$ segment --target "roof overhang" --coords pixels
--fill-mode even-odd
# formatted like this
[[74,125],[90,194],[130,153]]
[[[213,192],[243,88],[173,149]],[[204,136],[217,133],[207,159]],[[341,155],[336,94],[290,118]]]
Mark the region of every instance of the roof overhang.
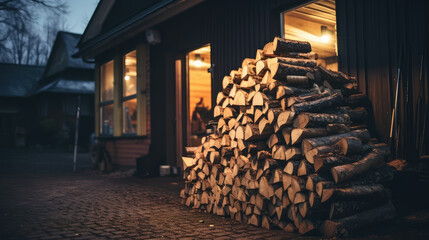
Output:
[[157,24],[167,20],[204,1],[205,0],[162,0],[131,18],[106,32],[85,40],[88,28],[85,32],[79,44],[79,52],[72,56],[75,57],[82,57],[85,59],[90,59],[101,53],[122,43],[129,39],[138,35]]

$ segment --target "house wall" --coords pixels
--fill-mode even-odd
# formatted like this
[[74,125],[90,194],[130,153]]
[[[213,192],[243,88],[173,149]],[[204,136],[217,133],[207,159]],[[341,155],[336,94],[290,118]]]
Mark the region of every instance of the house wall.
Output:
[[[154,27],[161,34],[161,43],[150,47],[151,111],[151,152],[161,159],[161,164],[176,165],[176,113],[175,60],[180,59],[185,60],[186,53],[207,44],[211,45],[211,63],[215,65],[212,77],[212,101],[215,101],[216,93],[221,90],[223,76],[228,75],[231,70],[239,68],[243,59],[247,57],[254,58],[257,50],[280,34],[280,12],[303,4],[308,1],[277,0],[269,1],[248,1],[240,0],[234,1],[220,0],[218,1],[206,1]],[[428,22],[423,13],[422,1],[412,1],[398,0],[394,1],[380,0],[373,1],[345,0],[337,0],[337,18],[339,61],[340,70],[358,79],[361,90],[368,95],[371,100],[374,111],[369,127],[376,136],[388,142],[394,88],[392,82],[396,75],[397,50],[402,43],[412,47],[410,64],[413,76],[418,70],[418,54],[423,45],[424,24]],[[106,50],[102,57],[120,52],[132,45],[145,42],[143,30],[141,35],[114,49]],[[136,149],[147,149],[144,142],[129,143]],[[409,89],[417,89],[414,76]],[[412,128],[402,126],[401,134],[407,131]],[[407,116],[402,109],[400,113],[401,118]],[[402,155],[406,151],[406,147],[401,147]],[[125,149],[131,146],[118,145]],[[183,121],[187,113],[182,113]],[[185,89],[181,95],[186,96]],[[416,95],[411,97],[415,101]],[[181,141],[185,142],[185,136]]]
[[[257,49],[262,49],[265,44],[280,34],[280,12],[301,4],[306,1],[279,0],[275,1],[231,1],[221,0],[219,1],[207,1],[155,27],[161,33],[161,43],[151,47],[152,80],[163,86],[158,88],[160,92],[159,99],[153,101],[156,109],[165,109],[162,113],[158,112],[157,120],[163,119],[164,123],[153,129],[154,132],[160,130],[165,137],[165,141],[158,144],[159,152],[166,149],[165,163],[177,166],[176,151],[175,90],[175,59],[185,60],[186,53],[209,43],[211,47],[211,63],[215,65],[212,75],[212,102],[214,102],[218,92],[222,89],[222,78],[232,70],[240,68],[243,58],[255,58]],[[186,144],[186,136],[181,140]],[[186,91],[181,94],[186,97]],[[182,105],[185,110],[186,102]],[[186,122],[185,117],[181,121]],[[181,115],[186,116],[185,112]]]
[[[402,56],[402,72],[398,103],[398,118],[400,126],[398,149],[398,157],[403,157],[410,161],[416,159],[416,134],[423,131],[422,127],[415,126],[417,121],[416,112],[419,90],[423,89],[428,96],[428,61],[425,60],[425,69],[423,73],[423,86],[419,83],[421,55],[426,52],[426,59],[428,55],[428,25],[429,21],[426,7],[427,1],[417,0],[337,0],[337,15],[338,43],[340,63],[340,70],[358,79],[359,87],[371,100],[373,109],[373,122],[370,127],[373,133],[383,141],[389,143],[390,126],[393,106],[394,106],[398,62],[400,51]],[[428,141],[429,130],[426,126],[426,144]]]

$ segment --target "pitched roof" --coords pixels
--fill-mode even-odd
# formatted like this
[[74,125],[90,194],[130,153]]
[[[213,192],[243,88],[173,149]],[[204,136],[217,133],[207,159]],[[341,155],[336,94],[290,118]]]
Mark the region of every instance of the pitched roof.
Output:
[[95,85],[94,81],[82,81],[70,79],[62,78],[55,78],[55,80],[44,85],[37,87],[32,94],[35,94],[43,92],[47,92],[68,93],[94,94]]
[[0,96],[5,97],[25,97],[36,84],[41,77],[45,68],[41,66],[21,65],[4,63],[0,63]]
[[71,56],[77,52],[77,45],[81,36],[80,34],[71,33],[69,32],[59,31],[58,33],[50,54],[43,78],[46,78],[56,74],[68,68],[92,69],[94,68],[94,64],[84,62],[81,58],[74,58]]
[[77,50],[76,46],[81,36],[82,35],[68,32],[60,31],[58,33],[50,54],[48,62],[42,78],[30,93],[32,95],[44,92],[75,93],[94,93],[94,84],[93,77],[90,71],[94,69],[94,64],[84,62],[81,58],[73,58],[72,56]]

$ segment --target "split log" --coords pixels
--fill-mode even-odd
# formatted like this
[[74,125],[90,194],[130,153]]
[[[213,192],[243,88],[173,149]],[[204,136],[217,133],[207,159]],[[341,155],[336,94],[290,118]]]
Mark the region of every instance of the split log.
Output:
[[380,184],[374,184],[370,185],[359,185],[353,186],[346,188],[336,188],[330,199],[337,201],[342,200],[360,200],[358,199],[364,200],[387,199],[391,197],[390,191]]
[[275,63],[268,66],[271,74],[271,77],[276,80],[282,81],[286,81],[288,75],[301,76],[307,76],[307,73],[313,73],[315,69],[311,68],[298,66],[287,64],[279,63]]
[[330,180],[326,176],[318,174],[312,174],[307,177],[305,188],[309,191],[313,191],[314,192],[316,191],[316,187],[317,183],[322,181],[326,181]]
[[286,147],[283,145],[281,145],[276,148],[272,148],[272,153],[273,159],[280,160],[286,160]]
[[295,113],[287,110],[280,113],[277,118],[277,122],[276,123],[279,128],[283,128],[281,127],[292,124]]
[[[360,156],[352,156],[350,157],[334,154],[332,155],[317,155],[313,156],[314,170],[319,173],[326,172],[330,170],[332,168],[336,166],[342,165],[355,162],[360,160]],[[314,150],[314,149],[310,151],[310,152]]]
[[343,124],[347,125],[351,123],[350,118],[348,115],[344,114],[333,114],[313,113],[302,113],[298,115],[293,124],[293,126],[297,128],[316,127],[325,127],[329,124],[336,123]]
[[361,200],[354,200],[337,202],[333,202],[330,207],[329,214],[329,219],[334,219],[341,218],[357,214],[376,207],[381,205],[387,202],[389,200],[386,198],[375,198],[377,199],[365,200],[367,201]]
[[361,140],[359,138],[353,137],[344,137],[334,145],[340,149],[341,149],[342,154],[347,156],[351,155],[355,155],[362,154],[366,151],[367,151],[372,147],[369,145],[363,145]]
[[[350,127],[346,126],[348,125],[336,123],[331,123],[333,124],[329,124],[326,126],[326,130],[328,134],[328,135],[337,134],[346,133],[351,131]],[[355,130],[357,130],[356,128]]]
[[307,138],[311,138],[324,136],[328,135],[326,129],[324,128],[301,128],[303,129],[296,128],[291,131],[291,144],[293,145],[302,141],[302,139]]
[[293,160],[289,161],[286,165],[286,166],[283,171],[288,174],[291,175],[297,175],[298,168],[300,163],[301,162],[296,160]]
[[188,157],[182,157],[183,163],[183,169],[186,170],[195,166],[197,159]]
[[256,75],[256,66],[252,64],[249,64],[245,65],[242,69],[242,79],[244,80],[248,78],[248,77],[252,75]]
[[307,161],[306,160],[302,160],[299,165],[297,175],[300,176],[306,176],[310,174],[314,173],[314,166]]
[[327,237],[335,237],[333,236],[343,237],[348,236],[349,232],[366,226],[373,226],[373,225],[390,219],[394,217],[395,213],[395,209],[392,203],[389,202],[383,205],[351,216],[339,219],[333,220],[326,220],[320,228],[322,234]]
[[344,73],[331,71],[332,70],[327,69],[321,65],[319,67],[321,74],[322,78],[328,81],[332,86],[336,87],[340,87],[344,85],[345,84],[350,83],[350,78],[346,75]]
[[290,145],[291,143],[291,133],[292,129],[290,128],[286,128],[288,127],[284,128],[283,128],[281,132],[284,140],[286,144],[286,145]]
[[299,159],[302,158],[301,150],[299,148],[293,147],[289,147],[291,148],[288,148],[285,152],[286,161]]
[[319,99],[312,101],[299,103],[292,106],[291,108],[294,112],[298,113],[305,112],[317,112],[323,110],[323,109],[338,105],[343,101],[342,95],[338,93],[335,93],[331,95],[330,96]]
[[269,199],[273,196],[274,196],[274,189],[272,185],[270,184],[265,176],[262,176],[260,180],[259,181],[259,193],[266,198]]
[[329,181],[321,181],[316,184],[316,192],[321,199],[321,201],[322,203],[326,201],[331,197],[334,192],[334,183]]
[[384,159],[384,153],[383,153],[376,149],[374,149],[369,153],[365,155],[362,159],[356,162],[344,165],[337,166],[331,169],[331,173],[335,182],[336,183],[340,183],[351,179],[362,174],[363,173],[383,163]]
[[317,62],[314,60],[304,59],[285,57],[277,57],[268,59],[267,60],[266,62],[268,66],[272,64],[280,63],[293,65],[298,66],[313,68],[316,66]]
[[256,75],[261,76],[259,77],[263,77],[265,74],[265,73],[268,69],[268,65],[266,60],[260,60],[256,62]]
[[[288,97],[286,106],[289,107],[293,106],[295,104],[311,101],[323,98],[328,96],[331,94],[330,92],[325,90],[326,91],[320,92],[322,93],[316,92],[318,93],[304,95],[300,96],[296,96]],[[270,86],[271,88],[271,85]]]
[[365,130],[358,130],[347,133],[328,136],[316,138],[312,138],[304,139],[302,142],[302,150],[304,154],[311,150],[312,149],[319,146],[329,145],[333,145],[334,144],[342,138],[345,137],[354,137],[358,138],[363,142],[365,143],[369,141],[370,135],[368,131],[369,130],[363,129]]
[[277,37],[275,37],[272,44],[274,53],[278,54],[279,55],[290,52],[304,53],[308,53],[311,52],[311,46],[309,42],[305,41],[300,41],[285,39]]
[[325,111],[326,113],[335,114],[345,114],[349,115],[350,119],[353,123],[362,123],[366,122],[368,114],[364,107],[353,108],[353,109],[347,106],[345,107],[339,107],[334,109],[330,109]]
[[322,155],[326,156],[329,154],[334,154],[336,153],[335,149],[331,146],[318,146],[320,147],[316,147],[310,150],[305,153],[305,157],[309,162],[314,164],[315,162],[314,160],[315,156],[319,156]]
[[319,230],[318,229],[322,224],[323,222],[319,220],[313,220],[313,221],[309,219],[304,219],[301,223],[298,228],[300,234],[310,234],[315,232]]
[[283,112],[283,109],[281,108],[270,108],[267,112],[267,119],[270,124],[273,124],[275,120],[277,120],[278,115],[282,112]]
[[292,87],[284,86],[281,85],[277,87],[276,98],[276,99],[280,99],[285,97],[288,96],[295,95],[312,94],[316,94],[320,93],[318,88],[307,89],[301,88]]

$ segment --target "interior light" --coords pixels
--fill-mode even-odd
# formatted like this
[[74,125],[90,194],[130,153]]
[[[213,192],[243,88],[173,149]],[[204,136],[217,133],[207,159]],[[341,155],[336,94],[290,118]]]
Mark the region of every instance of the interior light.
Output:
[[127,75],[123,78],[127,81],[130,80],[130,76]]
[[201,67],[202,65],[203,60],[204,62],[204,58],[202,58],[200,54],[195,54],[195,61],[194,63],[196,67]]
[[320,38],[323,43],[328,43],[329,42],[331,38],[330,39],[330,35],[326,34],[324,35],[322,35],[321,38]]
[[320,38],[321,42],[325,43],[329,43],[331,39],[331,35],[333,35],[333,31],[329,30],[327,26],[321,26],[321,36]]

